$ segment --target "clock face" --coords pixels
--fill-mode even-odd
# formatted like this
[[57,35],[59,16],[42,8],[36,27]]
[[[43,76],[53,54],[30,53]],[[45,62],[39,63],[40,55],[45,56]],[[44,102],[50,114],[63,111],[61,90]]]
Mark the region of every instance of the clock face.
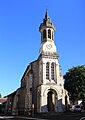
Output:
[[52,46],[51,44],[47,44],[46,46],[49,50],[50,48],[51,50]]

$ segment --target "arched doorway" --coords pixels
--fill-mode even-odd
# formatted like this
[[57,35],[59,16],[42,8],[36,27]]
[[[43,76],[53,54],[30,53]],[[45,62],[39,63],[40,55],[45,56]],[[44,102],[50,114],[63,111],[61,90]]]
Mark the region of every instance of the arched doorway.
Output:
[[48,93],[47,94],[47,102],[48,112],[55,111],[57,111],[57,95],[55,91],[50,89]]

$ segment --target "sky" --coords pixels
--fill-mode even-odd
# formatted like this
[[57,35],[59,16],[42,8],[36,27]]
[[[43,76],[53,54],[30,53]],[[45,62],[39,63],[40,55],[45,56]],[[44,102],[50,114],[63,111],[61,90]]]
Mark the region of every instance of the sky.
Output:
[[55,36],[55,42],[59,56],[59,62],[62,68],[62,73],[64,76],[70,67],[81,65],[85,65],[85,0],[0,0],[0,92],[2,96],[3,97],[13,92],[19,88],[21,83],[21,79],[26,69],[27,65],[31,62],[37,59],[39,55],[40,42],[40,38],[39,27],[45,15],[47,9],[52,22],[53,22],[56,27]]

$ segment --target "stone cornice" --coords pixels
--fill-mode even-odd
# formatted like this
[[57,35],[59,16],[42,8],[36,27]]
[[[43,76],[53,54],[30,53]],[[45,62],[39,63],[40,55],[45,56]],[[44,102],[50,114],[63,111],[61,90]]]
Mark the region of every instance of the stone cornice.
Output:
[[42,58],[47,58],[54,59],[58,59],[59,57],[59,55],[55,52],[42,52],[39,57],[39,59]]

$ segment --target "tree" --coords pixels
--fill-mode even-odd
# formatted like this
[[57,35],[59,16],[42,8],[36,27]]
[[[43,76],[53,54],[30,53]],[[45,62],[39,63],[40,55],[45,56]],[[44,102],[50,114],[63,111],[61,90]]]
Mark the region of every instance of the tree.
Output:
[[0,94],[0,99],[2,96],[0,92]]
[[68,71],[64,76],[65,81],[64,86],[67,91],[68,91],[71,101],[74,102],[80,99],[84,100],[83,101],[83,105],[85,102],[85,65],[81,65],[83,66],[79,66],[73,67],[70,69]]

